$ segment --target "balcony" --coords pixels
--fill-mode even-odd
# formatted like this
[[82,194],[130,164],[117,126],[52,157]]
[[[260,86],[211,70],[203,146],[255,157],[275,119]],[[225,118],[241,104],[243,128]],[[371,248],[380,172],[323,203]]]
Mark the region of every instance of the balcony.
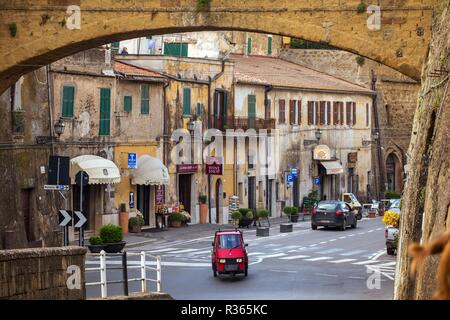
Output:
[[232,129],[234,130],[241,129],[245,131],[251,128],[257,130],[266,129],[268,130],[275,129],[276,121],[274,118],[270,119],[259,118],[237,117],[217,118],[211,115],[210,120],[210,127],[218,129],[224,131],[227,129]]

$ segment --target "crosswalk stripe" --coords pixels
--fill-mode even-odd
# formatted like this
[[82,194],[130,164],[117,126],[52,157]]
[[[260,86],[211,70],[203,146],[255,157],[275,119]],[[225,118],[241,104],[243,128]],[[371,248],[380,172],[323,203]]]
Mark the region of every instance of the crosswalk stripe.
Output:
[[277,254],[269,255],[265,256],[261,256],[261,258],[272,258],[284,256],[287,254],[283,253],[279,253]]
[[159,253],[164,252],[175,251],[179,249],[177,248],[166,248],[164,249],[152,250],[148,250],[152,253]]
[[358,260],[356,259],[339,259],[341,260],[327,261],[330,263],[334,263],[336,264],[350,262]]
[[358,265],[365,265],[370,264],[377,263],[380,261],[368,260],[366,261],[362,261],[354,263],[351,264]]
[[284,257],[279,259],[287,260],[291,260],[298,259],[307,258],[311,256],[305,255],[295,255],[297,256]]
[[376,265],[373,266],[375,267],[387,267],[396,265],[396,261],[391,262],[385,263],[384,263]]
[[177,254],[182,253],[186,253],[196,251],[200,249],[183,249],[185,250],[181,250],[176,252]]
[[259,255],[265,254],[261,252],[252,252],[248,254],[248,256]]
[[358,254],[366,252],[366,250],[355,250],[353,251],[352,251],[340,254],[340,255],[345,256],[349,256]]
[[305,261],[315,261],[328,260],[333,258],[331,257],[316,257],[318,258],[305,259]]
[[320,254],[328,254],[337,252],[342,251],[345,249],[336,248],[332,248],[334,249],[330,249],[318,252]]
[[206,250],[204,251],[193,252],[190,254],[195,255],[203,254],[212,252],[210,251],[212,250]]

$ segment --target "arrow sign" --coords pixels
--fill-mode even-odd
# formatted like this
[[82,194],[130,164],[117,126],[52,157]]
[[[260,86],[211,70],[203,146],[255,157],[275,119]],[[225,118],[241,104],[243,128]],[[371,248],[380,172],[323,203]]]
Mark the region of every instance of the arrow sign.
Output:
[[59,216],[59,225],[63,227],[67,226],[67,225],[72,219],[72,217],[70,211],[63,210],[59,210],[60,215]]
[[75,211],[75,216],[76,214],[75,221],[76,223],[74,227],[77,228],[82,228],[82,227],[87,221],[86,217],[84,216],[82,212],[78,211]]

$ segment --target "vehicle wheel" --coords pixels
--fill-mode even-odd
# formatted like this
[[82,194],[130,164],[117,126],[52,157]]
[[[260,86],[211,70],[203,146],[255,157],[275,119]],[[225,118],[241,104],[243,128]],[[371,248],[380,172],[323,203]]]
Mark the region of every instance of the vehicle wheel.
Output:
[[354,224],[351,225],[351,228],[354,229],[357,227],[357,221],[356,218]]
[[317,225],[312,224],[311,226],[312,230],[317,230]]
[[346,220],[344,220],[343,225],[341,227],[341,231],[345,231],[346,229]]
[[244,274],[246,278],[248,275],[248,264],[245,265],[245,269]]
[[392,248],[387,248],[387,254],[390,255],[394,255],[395,254],[395,250]]
[[217,272],[215,267],[213,265],[213,276],[216,277],[217,277]]

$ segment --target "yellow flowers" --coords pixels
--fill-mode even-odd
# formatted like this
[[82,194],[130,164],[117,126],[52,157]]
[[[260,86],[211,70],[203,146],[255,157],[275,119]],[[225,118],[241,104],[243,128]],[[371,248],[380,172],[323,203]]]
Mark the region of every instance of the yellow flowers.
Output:
[[382,219],[382,222],[387,226],[392,226],[396,228],[400,227],[399,226],[400,217],[399,213],[395,212],[396,211],[388,210],[390,211],[386,211]]

